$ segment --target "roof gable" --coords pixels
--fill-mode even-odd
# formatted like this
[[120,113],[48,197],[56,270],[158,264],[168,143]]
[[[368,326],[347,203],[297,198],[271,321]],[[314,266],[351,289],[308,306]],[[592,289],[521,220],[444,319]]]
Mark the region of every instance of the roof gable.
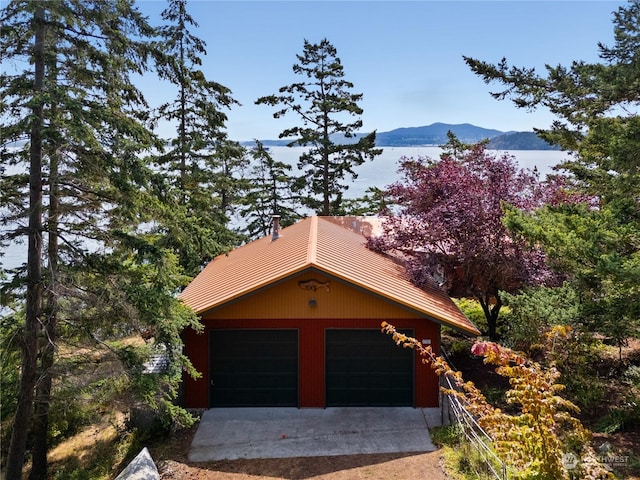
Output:
[[181,294],[181,299],[197,313],[202,313],[243,296],[309,268],[313,267],[433,319],[441,323],[472,334],[479,334],[478,330],[462,313],[446,293],[435,285],[426,289],[419,288],[410,281],[404,268],[390,257],[373,251],[366,247],[366,237],[356,231],[370,230],[370,225],[358,223],[354,217],[319,217],[313,216],[281,230],[279,238],[264,237],[233,250],[212,260]]

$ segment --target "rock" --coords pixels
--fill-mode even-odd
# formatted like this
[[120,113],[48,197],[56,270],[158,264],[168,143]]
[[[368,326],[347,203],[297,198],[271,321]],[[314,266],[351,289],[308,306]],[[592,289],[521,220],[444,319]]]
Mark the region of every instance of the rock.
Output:
[[114,480],[160,480],[160,476],[156,466],[146,446]]

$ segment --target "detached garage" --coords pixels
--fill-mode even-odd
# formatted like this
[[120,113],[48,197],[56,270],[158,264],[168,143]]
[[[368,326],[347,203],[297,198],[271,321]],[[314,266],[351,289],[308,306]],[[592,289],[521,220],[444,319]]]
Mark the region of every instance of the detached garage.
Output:
[[310,217],[282,230],[275,229],[274,235],[251,242],[213,260],[182,293],[181,299],[201,316],[205,331],[199,333],[191,330],[184,331],[185,352],[202,376],[199,380],[184,378],[184,401],[187,408],[267,406],[322,407],[331,406],[404,406],[429,407],[438,405],[438,380],[432,370],[424,366],[412,350],[397,347],[389,336],[380,332],[380,322],[386,321],[438,350],[442,324],[472,335],[480,334],[446,294],[435,285],[427,289],[419,289],[409,281],[403,267],[391,257],[373,252],[366,247],[366,235],[370,235],[373,227],[366,219],[351,217]]

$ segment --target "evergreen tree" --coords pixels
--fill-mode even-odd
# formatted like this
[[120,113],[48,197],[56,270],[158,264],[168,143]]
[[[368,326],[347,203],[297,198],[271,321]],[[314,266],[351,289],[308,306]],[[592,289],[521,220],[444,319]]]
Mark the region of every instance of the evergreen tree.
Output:
[[291,165],[276,161],[260,141],[256,140],[256,147],[250,152],[253,159],[252,167],[248,176],[248,188],[242,202],[243,206],[239,214],[248,221],[246,229],[249,238],[255,238],[268,235],[272,232],[272,216],[277,214],[280,218],[280,225],[284,227],[292,224],[302,216],[298,212],[300,199],[292,190],[293,180],[289,173],[292,169]]
[[168,207],[159,229],[164,238],[164,245],[175,253],[188,274],[195,276],[206,262],[229,247],[237,240],[228,228],[229,216],[239,180],[235,175],[237,168],[244,165],[244,149],[237,143],[230,140],[225,132],[226,115],[223,111],[238,103],[231,97],[231,91],[221,84],[208,80],[199,68],[206,53],[206,44],[188,30],[199,25],[187,11],[187,0],[170,0],[169,5],[162,13],[162,17],[167,23],[159,29],[161,39],[157,44],[163,53],[158,68],[160,77],[177,86],[176,98],[159,106],[157,117],[176,125],[176,135],[168,141],[167,150],[156,158],[163,174],[159,189],[164,202]]
[[340,211],[336,212],[337,215],[344,216],[375,216],[387,211],[388,207],[385,191],[377,187],[369,187],[362,197],[354,198],[347,198],[343,200]]
[[[158,410],[178,415],[172,404],[183,368],[195,374],[187,359],[182,356],[180,332],[185,325],[198,326],[196,318],[175,298],[175,291],[187,282],[173,257],[163,249],[157,237],[142,228],[152,222],[161,205],[149,195],[148,185],[152,173],[140,159],[141,152],[161,146],[145,125],[149,112],[141,92],[131,82],[130,75],[145,73],[153,31],[131,2],[89,2],[82,0],[38,2],[19,0],[9,3],[0,13],[2,62],[9,67],[0,76],[0,96],[3,108],[1,161],[13,170],[1,180],[3,222],[14,226],[1,241],[28,236],[28,263],[25,277],[21,268],[3,286],[3,290],[26,291],[26,317],[23,331],[21,380],[6,471],[7,478],[20,478],[30,428],[33,422],[33,479],[46,478],[47,428],[52,395],[53,352],[62,342],[92,340],[117,352],[127,370],[131,390]],[[169,366],[150,382],[144,374],[143,362],[155,353],[167,356]],[[136,349],[118,339],[144,329],[154,331],[154,341]],[[28,229],[18,227],[28,217]],[[43,239],[47,239],[47,249],[42,248]],[[24,147],[8,148],[22,142]]]
[[640,175],[640,117],[637,110],[640,105],[640,69],[640,1],[634,0],[614,12],[615,43],[611,48],[599,43],[601,63],[575,61],[569,66],[548,66],[546,75],[539,75],[533,68],[510,67],[505,58],[496,65],[470,58],[465,59],[470,68],[487,82],[496,82],[505,86],[504,90],[493,93],[494,98],[510,98],[517,106],[527,108],[546,107],[558,117],[551,128],[539,133],[546,139],[576,153],[574,158],[561,166],[572,174],[583,191],[597,199],[597,205],[553,207],[539,212],[534,216],[510,215],[510,226],[535,242],[542,244],[557,266],[570,274],[580,295],[580,321],[612,339],[621,347],[629,336],[636,336],[640,330],[640,305],[637,287],[640,283]]
[[[21,478],[27,442],[27,435],[31,424],[37,374],[38,338],[41,323],[43,287],[41,262],[43,221],[42,216],[42,192],[41,185],[43,156],[42,151],[42,141],[44,126],[45,52],[45,15],[43,7],[38,5],[28,20],[29,24],[9,25],[3,28],[2,41],[6,36],[14,38],[30,27],[33,34],[33,46],[31,56],[33,63],[33,73],[30,79],[30,86],[34,98],[30,110],[23,118],[22,127],[30,136],[31,142],[28,156],[29,162],[29,179],[27,244],[26,300],[20,382],[10,444],[5,471],[6,478]],[[3,110],[12,104],[2,95]],[[6,79],[3,74],[1,84],[4,92]],[[30,114],[30,119],[25,117]]]
[[[297,181],[298,189],[309,192],[309,197],[304,199],[307,206],[323,215],[333,215],[340,211],[343,192],[349,188],[343,181],[347,175],[356,179],[355,167],[380,154],[381,150],[375,148],[375,131],[356,139],[356,134],[362,126],[361,116],[364,110],[357,105],[364,95],[351,93],[354,84],[344,79],[344,69],[335,48],[326,38],[314,45],[305,39],[303,54],[297,55],[298,63],[293,64],[293,72],[304,77],[303,81],[279,88],[279,93],[259,98],[255,103],[283,107],[274,113],[274,118],[281,118],[290,112],[298,115],[303,125],[289,128],[280,133],[280,138],[295,138],[288,146],[310,147],[300,157],[298,167],[305,172]],[[357,117],[354,121],[348,122],[349,117]]]

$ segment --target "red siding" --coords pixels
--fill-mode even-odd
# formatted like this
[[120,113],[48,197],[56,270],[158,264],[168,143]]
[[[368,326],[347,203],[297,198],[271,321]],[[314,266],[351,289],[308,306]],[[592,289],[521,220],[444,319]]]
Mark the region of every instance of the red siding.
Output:
[[[209,404],[209,373],[208,330],[215,325],[215,328],[250,329],[262,329],[293,328],[299,330],[299,407],[325,407],[325,328],[361,328],[365,329],[379,328],[381,321],[377,319],[243,319],[217,319],[203,321],[206,331],[200,335],[190,330],[184,333],[185,352],[197,370],[202,373],[202,377],[196,380],[185,378],[184,399],[186,408],[207,408]],[[429,366],[423,364],[420,357],[416,354],[415,365],[415,407],[438,407],[438,378]],[[438,351],[439,325],[425,319],[416,318],[412,319],[387,319],[398,328],[413,329],[416,339],[431,339],[433,350]]]
[[191,329],[186,329],[183,333],[184,351],[185,355],[189,358],[195,368],[201,375],[199,379],[194,379],[190,376],[184,374],[184,388],[183,392],[184,398],[183,402],[186,408],[208,408],[208,386],[209,382],[208,375],[208,336],[206,332],[198,333]]

